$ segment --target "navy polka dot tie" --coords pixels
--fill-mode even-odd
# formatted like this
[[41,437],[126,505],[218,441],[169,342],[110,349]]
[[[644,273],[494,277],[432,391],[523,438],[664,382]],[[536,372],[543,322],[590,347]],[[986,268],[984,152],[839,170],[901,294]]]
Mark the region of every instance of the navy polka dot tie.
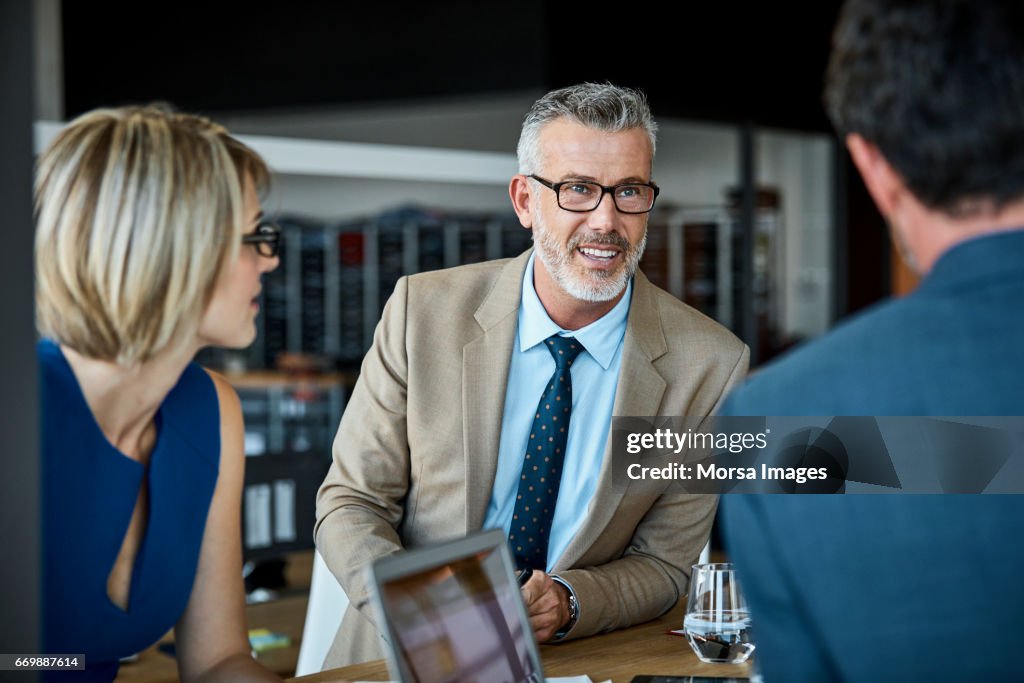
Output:
[[550,529],[558,493],[567,440],[572,401],[571,365],[584,346],[574,338],[554,335],[543,341],[555,360],[557,368],[548,383],[538,405],[528,441],[509,536],[510,545],[519,568],[546,569]]

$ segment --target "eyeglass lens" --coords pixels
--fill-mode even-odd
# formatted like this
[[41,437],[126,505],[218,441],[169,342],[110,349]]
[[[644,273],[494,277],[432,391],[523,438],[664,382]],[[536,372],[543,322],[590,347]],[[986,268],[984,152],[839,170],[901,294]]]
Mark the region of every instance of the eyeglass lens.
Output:
[[[587,211],[597,208],[603,196],[603,188],[598,184],[582,182],[571,182],[560,185],[558,196],[559,203],[562,208],[570,210]],[[622,185],[616,186],[611,194],[618,209],[623,212],[640,213],[648,211],[652,208],[655,196],[654,190],[651,186],[639,185]]]
[[278,254],[280,243],[280,232],[278,228],[271,224],[261,224],[253,233],[243,236],[242,240],[244,244],[252,245],[260,255],[268,258],[272,258]]

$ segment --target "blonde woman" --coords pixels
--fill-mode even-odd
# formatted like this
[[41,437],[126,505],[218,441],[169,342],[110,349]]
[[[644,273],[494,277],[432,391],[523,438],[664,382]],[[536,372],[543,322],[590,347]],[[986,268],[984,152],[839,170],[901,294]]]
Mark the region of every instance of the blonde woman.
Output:
[[72,674],[75,681],[110,681],[117,675],[119,658],[146,648],[174,626],[182,680],[279,680],[252,660],[246,636],[241,562],[240,505],[244,465],[242,416],[238,397],[223,379],[190,362],[197,350],[208,345],[244,347],[253,341],[262,275],[277,266],[277,231],[262,222],[258,193],[268,185],[269,171],[259,156],[209,120],[148,106],[90,111],[67,126],[39,158],[36,185],[36,294],[42,391],[44,538],[44,645],[48,653],[85,653],[86,671]]

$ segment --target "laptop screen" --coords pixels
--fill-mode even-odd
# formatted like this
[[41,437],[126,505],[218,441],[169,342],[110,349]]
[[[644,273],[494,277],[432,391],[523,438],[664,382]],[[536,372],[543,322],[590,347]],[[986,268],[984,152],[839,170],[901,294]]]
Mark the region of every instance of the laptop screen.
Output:
[[518,587],[513,577],[502,534],[499,546],[486,548],[461,557],[451,557],[417,568],[414,552],[388,558],[413,564],[407,570],[387,578],[378,575],[379,596],[389,631],[393,657],[398,660],[403,680],[430,682],[538,682],[544,679],[530,651],[536,647],[522,605]]

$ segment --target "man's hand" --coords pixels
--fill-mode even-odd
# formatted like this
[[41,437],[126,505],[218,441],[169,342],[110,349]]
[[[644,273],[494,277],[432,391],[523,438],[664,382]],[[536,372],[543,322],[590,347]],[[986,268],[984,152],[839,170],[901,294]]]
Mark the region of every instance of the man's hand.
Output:
[[570,616],[568,604],[568,593],[565,587],[540,570],[534,570],[531,577],[521,589],[528,616],[537,641],[542,643],[551,640],[556,633],[569,622]]

